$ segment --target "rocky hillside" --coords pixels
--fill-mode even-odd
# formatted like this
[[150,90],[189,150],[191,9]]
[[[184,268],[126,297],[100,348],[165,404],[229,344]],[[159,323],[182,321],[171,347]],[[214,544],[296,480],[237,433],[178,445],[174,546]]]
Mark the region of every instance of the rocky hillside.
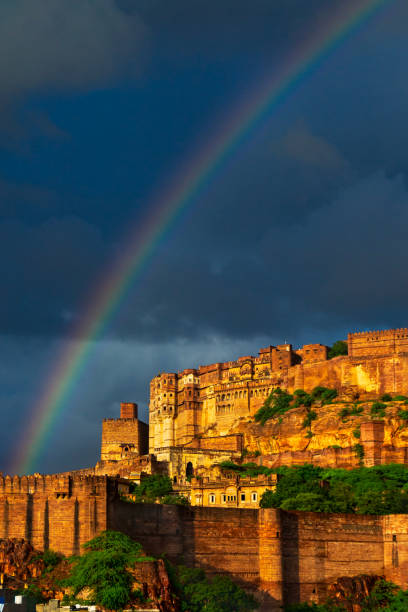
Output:
[[244,446],[248,454],[253,456],[262,455],[265,459],[288,453],[305,453],[312,456],[327,450],[349,452],[351,462],[354,454],[354,449],[364,441],[361,437],[361,424],[376,421],[382,422],[384,427],[383,446],[392,449],[403,449],[408,447],[408,406],[405,400],[400,401],[376,402],[371,401],[358,403],[346,401],[338,401],[325,405],[314,404],[309,408],[302,406],[290,409],[283,414],[267,420],[263,426],[252,418],[241,418],[234,423],[230,433],[241,433],[244,437]]

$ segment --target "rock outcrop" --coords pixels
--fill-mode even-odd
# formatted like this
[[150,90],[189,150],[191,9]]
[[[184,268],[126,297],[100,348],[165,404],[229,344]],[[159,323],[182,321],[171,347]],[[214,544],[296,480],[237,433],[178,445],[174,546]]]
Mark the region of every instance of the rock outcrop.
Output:
[[[62,600],[65,594],[69,594],[70,589],[61,587],[61,580],[69,576],[71,565],[67,559],[62,559],[55,568],[50,571],[45,571],[45,565],[40,551],[34,549],[30,543],[23,539],[11,538],[13,539],[0,539],[0,572],[4,577],[4,586],[11,589],[21,590],[27,586],[35,584],[44,599],[57,599]],[[154,561],[138,562],[129,570],[134,578],[133,588],[141,591],[145,599],[150,599],[147,603],[137,604],[140,609],[158,609],[162,612],[178,612],[179,608],[177,598],[173,593],[169,577],[163,560],[159,559]]]
[[0,539],[0,573],[4,575],[5,581],[8,586],[21,589],[26,584],[34,579],[40,577],[44,570],[44,562],[38,556],[38,552],[31,545],[31,544],[23,539],[12,538],[10,539]]
[[329,597],[349,612],[361,612],[363,602],[370,594],[376,584],[382,577],[371,575],[360,575],[353,577],[341,577],[336,580],[336,582],[329,586]]

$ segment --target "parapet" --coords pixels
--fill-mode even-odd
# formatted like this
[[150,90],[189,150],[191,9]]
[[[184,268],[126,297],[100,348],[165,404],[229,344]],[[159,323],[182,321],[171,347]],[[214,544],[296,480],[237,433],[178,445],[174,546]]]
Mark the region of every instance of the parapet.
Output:
[[348,353],[350,357],[375,357],[408,352],[408,328],[399,328],[397,329],[368,331],[352,333],[348,334]]
[[8,476],[0,477],[0,493],[21,493],[32,494],[41,492],[46,493],[62,493],[68,495],[72,492],[72,487],[87,487],[87,488],[106,483],[107,477],[105,476],[85,475],[72,473],[66,473],[47,475],[38,475]]

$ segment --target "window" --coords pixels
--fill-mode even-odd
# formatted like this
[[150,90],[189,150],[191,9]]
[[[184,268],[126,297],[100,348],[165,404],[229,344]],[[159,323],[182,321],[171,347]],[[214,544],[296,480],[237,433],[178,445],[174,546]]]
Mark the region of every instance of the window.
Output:
[[226,501],[226,495],[224,494],[223,493],[222,498],[223,503],[227,502]]
[[246,497],[245,493],[241,493],[241,501],[244,502],[245,502]]
[[209,497],[209,503],[214,504],[215,502],[215,494],[210,494]]
[[258,496],[256,492],[253,492],[251,495],[251,501],[253,502],[257,502],[258,498]]

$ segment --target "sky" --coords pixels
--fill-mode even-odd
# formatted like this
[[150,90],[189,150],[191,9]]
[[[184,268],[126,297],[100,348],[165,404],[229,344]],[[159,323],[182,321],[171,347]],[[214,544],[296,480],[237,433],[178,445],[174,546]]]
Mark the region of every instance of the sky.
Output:
[[[160,371],[173,371],[257,353],[260,347],[290,341],[295,347],[314,342],[330,344],[353,331],[407,326],[408,134],[408,4],[403,0],[392,0],[352,32],[234,148],[164,237],[106,329],[97,339],[37,460],[37,471],[54,472],[94,465],[98,458],[102,418],[118,416],[120,401],[136,401],[146,421],[149,380]],[[85,314],[84,304],[105,278],[111,262],[125,249],[129,227],[138,227],[149,214],[155,194],[181,174],[189,159],[230,117],[237,106],[276,72],[297,44],[314,30],[316,22],[349,0],[216,0],[0,0],[0,472],[11,470],[11,457],[19,444],[55,362],[68,345],[88,341],[76,333]]]

